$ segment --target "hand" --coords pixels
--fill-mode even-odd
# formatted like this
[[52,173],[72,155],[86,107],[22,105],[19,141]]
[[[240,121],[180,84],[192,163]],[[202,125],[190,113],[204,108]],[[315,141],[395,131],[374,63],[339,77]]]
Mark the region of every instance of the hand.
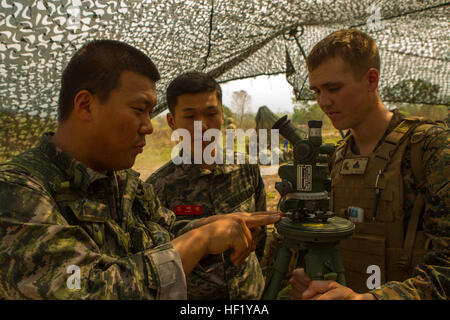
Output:
[[291,294],[294,300],[298,300],[302,299],[303,294],[309,286],[311,282],[310,278],[308,276],[305,272],[303,268],[298,268],[300,269],[295,269],[292,274],[292,276],[288,283],[290,283],[292,288],[291,290]]
[[[245,219],[254,215],[258,215],[277,214],[284,215],[280,212],[256,212],[252,213],[244,212],[233,212],[235,213],[223,214],[219,214],[200,219],[196,221],[196,227],[202,226],[222,219],[226,219],[226,218],[239,220],[240,219]],[[255,251],[257,244],[259,235],[262,229],[261,226],[249,227],[252,237],[252,243],[251,247],[252,247],[251,251]]]
[[264,225],[276,223],[281,219],[281,214],[273,212],[259,212],[255,213],[240,213],[216,216],[204,219],[203,224],[179,236],[171,241],[174,248],[179,254],[182,262],[185,275],[188,275],[203,256],[207,254],[219,254],[231,248],[234,249],[229,259],[236,265],[242,263],[255,246],[252,234],[251,229]]
[[[254,227],[249,228],[252,235],[252,240],[253,238],[251,251],[255,251],[256,249],[257,244],[260,239],[261,229],[262,231],[262,226],[258,226]],[[256,212],[252,213],[244,212],[233,212],[235,213],[226,214],[225,216],[236,219],[242,218],[244,219],[251,216],[251,215],[260,214],[264,214],[271,213],[269,212]],[[273,213],[274,214],[278,212],[272,212],[270,212]]]
[[374,300],[375,298],[372,294],[368,293],[363,294],[359,294],[355,292],[351,289],[340,284],[334,281],[311,281],[307,289],[302,293],[301,299],[306,300]]
[[247,212],[236,212],[225,214],[218,214],[197,220],[199,223],[197,227],[214,222],[221,219],[228,218],[238,219],[243,218],[243,219],[256,215],[263,215],[278,214],[282,216],[284,213],[274,211],[272,212],[265,212],[261,211],[259,212],[255,212],[251,213]]
[[233,252],[230,256],[230,260],[236,265],[241,264],[246,259],[250,252],[255,250],[256,242],[254,236],[258,232],[257,228],[263,225],[271,224],[275,223],[281,219],[280,214],[272,212],[266,212],[246,213],[241,212],[225,215],[220,215],[220,218],[216,218],[215,221],[203,226],[209,231],[209,243],[207,249],[207,254],[217,254],[223,252],[229,248],[233,248]]

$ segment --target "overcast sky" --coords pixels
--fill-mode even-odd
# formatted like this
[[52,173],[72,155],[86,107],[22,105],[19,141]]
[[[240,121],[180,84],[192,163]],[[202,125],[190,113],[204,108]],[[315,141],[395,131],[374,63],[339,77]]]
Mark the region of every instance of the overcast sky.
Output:
[[252,102],[252,106],[251,111],[256,113],[259,107],[265,105],[272,111],[276,113],[283,112],[292,112],[293,110],[292,99],[294,95],[292,86],[287,82],[284,74],[273,76],[258,76],[260,77],[231,81],[226,83],[222,83],[221,86],[223,93],[223,103],[232,109],[232,95],[234,91],[245,90],[251,96]]

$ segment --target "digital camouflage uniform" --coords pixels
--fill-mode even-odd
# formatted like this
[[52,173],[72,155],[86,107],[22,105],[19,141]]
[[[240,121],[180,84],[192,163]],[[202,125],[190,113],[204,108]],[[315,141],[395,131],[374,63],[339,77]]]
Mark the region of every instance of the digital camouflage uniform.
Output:
[[[19,155],[0,167],[0,298],[13,299],[186,299],[186,282],[179,255],[170,242],[172,237],[171,232],[176,216],[167,209],[162,208],[151,186],[138,178],[139,174],[131,170],[127,170],[102,174],[92,170],[58,149],[50,140],[51,134],[44,134],[38,146]],[[80,267],[80,289],[69,289],[69,280],[68,268],[71,264]]]
[[[448,299],[450,294],[450,219],[449,210],[450,206],[449,187],[450,165],[449,132],[446,127],[436,126],[429,126],[423,136],[421,151],[421,155],[424,165],[426,181],[424,186],[421,190],[424,197],[424,209],[419,221],[418,228],[430,240],[432,245],[426,252],[423,263],[418,264],[414,270],[414,276],[402,282],[398,281],[390,281],[381,286],[381,288],[370,291],[377,299]],[[411,162],[411,143],[408,141],[401,163],[401,175],[403,180],[404,192],[403,200],[404,226],[405,230],[408,225],[414,203],[418,194],[418,187],[414,177]],[[394,109],[394,115],[385,134],[376,147],[376,151],[386,137],[401,123],[404,118],[398,111]],[[351,136],[348,141],[352,154],[359,154],[359,151]]]
[[[178,235],[187,231],[196,226],[191,221],[221,213],[266,211],[266,202],[264,185],[258,165],[243,164],[245,165],[218,164],[211,170],[204,169],[199,165],[182,164],[176,165],[170,161],[148,178],[147,182],[151,183],[163,206],[173,209],[177,215],[177,221],[175,225],[176,234]],[[242,265],[234,266],[229,259],[229,252],[221,255],[210,255],[202,259],[187,278],[188,298],[193,300],[206,299],[257,299],[261,298],[265,283],[256,254],[252,252]],[[177,207],[181,205],[201,205],[202,215],[178,215]],[[256,251],[260,257],[264,243],[263,239],[259,244]]]

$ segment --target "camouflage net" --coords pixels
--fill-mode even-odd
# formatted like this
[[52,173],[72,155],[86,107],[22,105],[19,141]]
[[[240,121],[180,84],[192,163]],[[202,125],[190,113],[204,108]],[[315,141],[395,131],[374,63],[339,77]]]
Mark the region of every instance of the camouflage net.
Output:
[[193,0],[189,1],[177,0],[64,0],[60,1],[24,0],[0,0],[0,158],[7,158],[33,145],[43,132],[56,127],[57,104],[61,73],[73,53],[89,40],[106,38],[124,41],[146,52],[157,65],[163,78],[157,85],[160,102],[154,112],[155,116],[165,109],[164,90],[169,81],[182,72],[189,70],[204,70],[222,82],[256,76],[285,73],[288,80],[293,86],[298,99],[313,99],[308,87],[304,57],[316,42],[333,31],[343,28],[358,28],[370,34],[376,41],[380,49],[382,63],[380,92],[384,100],[405,102],[450,105],[449,80],[449,2],[436,0],[420,1],[363,0],[359,1],[313,0],[296,1],[292,0]]

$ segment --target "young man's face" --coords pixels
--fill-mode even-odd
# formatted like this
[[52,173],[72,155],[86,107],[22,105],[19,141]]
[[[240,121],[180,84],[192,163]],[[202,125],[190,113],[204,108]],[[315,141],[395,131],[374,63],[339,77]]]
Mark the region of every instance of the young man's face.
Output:
[[96,98],[94,102],[93,113],[93,120],[91,128],[93,138],[91,146],[93,156],[97,167],[104,170],[119,170],[129,168],[133,165],[137,155],[142,152],[145,145],[145,136],[153,132],[150,115],[157,100],[155,84],[152,80],[142,75],[129,71],[125,71],[121,74],[119,87],[111,91],[108,100],[103,104]]
[[[194,150],[194,121],[202,121],[202,138],[205,131],[209,129],[216,129],[220,130],[223,123],[223,117],[222,106],[217,97],[216,91],[206,92],[182,94],[177,97],[177,103],[174,109],[174,114],[170,113],[167,114],[167,120],[170,127],[174,130],[181,128],[188,130],[191,136],[191,154]],[[202,141],[202,150],[211,143],[211,141]]]
[[315,91],[318,104],[331,120],[335,128],[340,130],[354,128],[363,120],[368,110],[368,103],[367,103],[369,88],[366,75],[359,80],[355,78],[348,65],[339,57],[334,57],[326,60],[315,69],[309,72],[309,78],[310,88]]

